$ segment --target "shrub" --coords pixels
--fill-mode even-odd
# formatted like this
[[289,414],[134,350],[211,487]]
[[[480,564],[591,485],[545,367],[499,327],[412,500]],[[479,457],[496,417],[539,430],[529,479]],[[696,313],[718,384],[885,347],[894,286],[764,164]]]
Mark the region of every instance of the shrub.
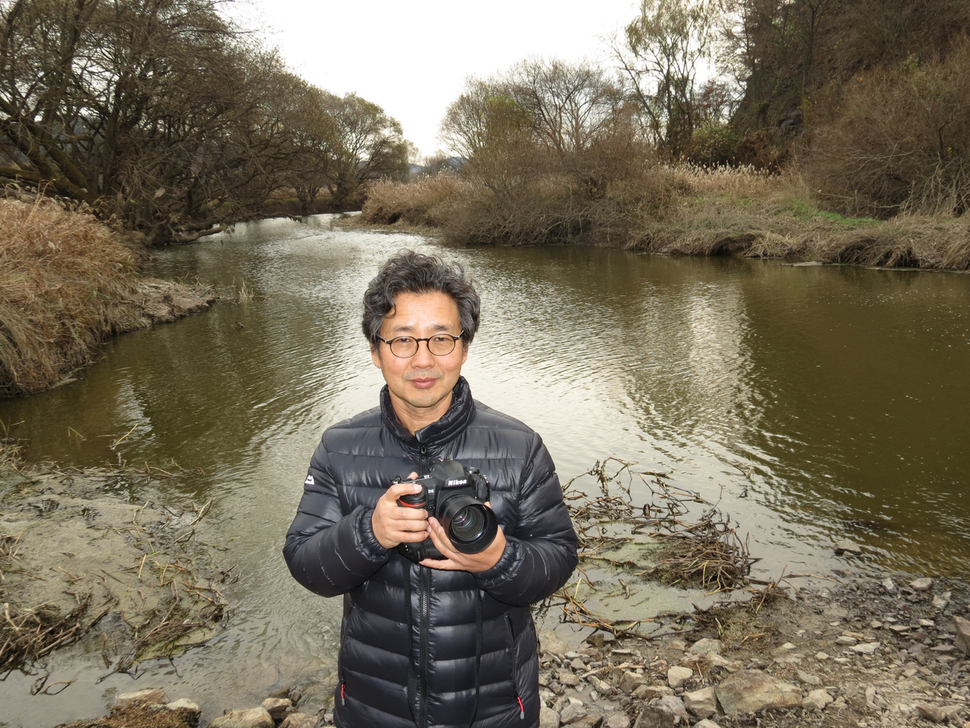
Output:
[[455,174],[443,172],[434,176],[421,178],[405,183],[384,180],[370,184],[366,191],[366,198],[362,208],[361,219],[363,223],[383,225],[404,224],[418,226],[438,227],[444,225],[449,218],[456,194],[460,191],[463,183]]
[[878,68],[854,78],[842,95],[842,101],[817,110],[820,120],[813,134],[813,142],[802,158],[803,172],[821,199],[834,209],[848,215],[871,215],[887,218],[901,211],[932,214],[962,214],[970,205],[970,76],[965,72],[970,63],[970,39],[959,41],[945,60],[921,64],[911,62],[892,68]]
[[54,204],[44,204],[40,198],[33,204],[0,199],[0,336],[0,397],[38,391],[56,383],[63,373],[90,361],[96,346],[113,331],[118,318],[117,301],[131,300],[134,290],[132,274],[136,267],[134,254],[122,245],[110,230],[91,216],[68,212]]

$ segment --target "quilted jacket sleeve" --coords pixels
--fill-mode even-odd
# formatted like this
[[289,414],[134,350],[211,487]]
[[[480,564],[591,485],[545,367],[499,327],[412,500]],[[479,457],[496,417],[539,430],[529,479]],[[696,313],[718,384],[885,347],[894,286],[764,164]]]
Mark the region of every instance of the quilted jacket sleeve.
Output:
[[372,508],[360,503],[351,509],[346,500],[342,500],[338,484],[330,474],[325,442],[321,442],[313,456],[304,486],[304,492],[295,517],[288,531],[283,551],[286,562],[293,577],[307,589],[324,596],[336,596],[356,588],[378,571],[390,558],[388,550],[381,546],[374,535],[371,523]]
[[476,575],[480,587],[497,600],[515,606],[527,606],[549,596],[565,584],[577,564],[577,538],[562,496],[562,490],[551,457],[537,434],[533,433],[530,451],[521,474],[517,520],[513,533],[506,532],[507,546],[498,563],[490,569]]

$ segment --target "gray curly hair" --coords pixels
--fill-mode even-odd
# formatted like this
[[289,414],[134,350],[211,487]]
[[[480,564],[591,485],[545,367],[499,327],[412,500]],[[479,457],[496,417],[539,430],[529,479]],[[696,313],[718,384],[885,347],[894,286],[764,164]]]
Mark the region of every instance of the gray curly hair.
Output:
[[462,334],[463,345],[467,347],[472,341],[479,326],[481,303],[473,280],[466,276],[463,266],[455,261],[446,264],[441,258],[406,250],[384,262],[376,277],[371,280],[364,294],[362,328],[365,336],[375,349],[378,345],[380,332],[384,318],[393,311],[396,296],[402,292],[418,294],[440,292],[449,295],[457,304]]

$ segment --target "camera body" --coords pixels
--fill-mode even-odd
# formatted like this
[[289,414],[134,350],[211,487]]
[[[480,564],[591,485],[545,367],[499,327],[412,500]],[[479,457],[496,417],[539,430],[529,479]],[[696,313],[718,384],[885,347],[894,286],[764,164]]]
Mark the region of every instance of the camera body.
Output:
[[[454,459],[435,463],[427,474],[413,480],[403,481],[396,478],[394,482],[410,482],[422,485],[420,492],[403,496],[398,499],[398,506],[425,509],[440,522],[456,550],[465,553],[477,553],[488,547],[496,537],[498,526],[497,518],[492,510],[484,505],[490,494],[488,480],[475,468],[467,468]],[[397,546],[399,553],[416,563],[428,558],[440,560],[444,557],[429,538],[417,543],[402,543]]]

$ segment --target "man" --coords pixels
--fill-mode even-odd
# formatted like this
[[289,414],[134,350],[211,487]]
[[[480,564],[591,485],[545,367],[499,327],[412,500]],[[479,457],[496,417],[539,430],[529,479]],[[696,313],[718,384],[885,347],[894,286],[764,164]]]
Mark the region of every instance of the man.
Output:
[[[312,458],[299,509],[287,535],[283,553],[293,576],[308,589],[324,596],[345,595],[334,718],[340,728],[537,727],[539,716],[537,638],[529,607],[563,586],[577,563],[577,542],[551,458],[538,435],[525,425],[474,400],[461,371],[479,323],[480,298],[459,264],[447,265],[436,258],[407,251],[387,261],[365,292],[363,326],[374,363],[386,379],[378,407],[328,428]],[[427,475],[434,463],[450,459],[481,472],[490,485],[489,503],[500,525],[493,541],[477,554],[457,551],[440,523],[423,508],[399,505],[401,497],[420,492],[419,484],[393,481]],[[441,556],[413,562],[399,552],[398,545],[433,544]]]

